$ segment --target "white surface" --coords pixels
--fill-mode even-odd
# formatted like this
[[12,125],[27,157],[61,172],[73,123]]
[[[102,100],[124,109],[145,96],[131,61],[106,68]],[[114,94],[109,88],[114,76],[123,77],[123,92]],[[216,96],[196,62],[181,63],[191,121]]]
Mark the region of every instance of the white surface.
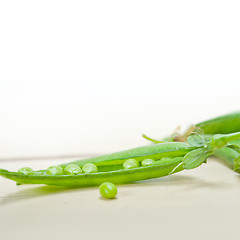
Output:
[[[118,192],[117,199],[107,200],[100,198],[98,188],[64,189],[59,187],[31,186],[24,185],[17,187],[16,183],[0,178],[0,216],[1,238],[9,240],[16,239],[78,239],[144,239],[149,238],[171,240],[175,239],[184,240],[198,240],[207,239],[216,240],[239,240],[239,216],[240,212],[239,205],[240,190],[239,186],[240,180],[239,175],[221,164],[210,159],[207,164],[190,171],[186,171],[170,176],[134,184],[118,186]],[[16,169],[24,165],[33,167],[37,169],[56,163],[56,159],[55,160],[42,161],[2,162],[1,166],[10,169]],[[60,160],[66,161],[71,159]]]
[[65,155],[106,152],[124,149],[145,143],[141,138],[141,134],[145,133],[155,137],[161,137],[173,131],[177,125],[191,123],[232,111],[239,110],[240,67],[240,33],[239,29],[240,15],[240,5],[239,1],[100,1],[43,1],[38,2],[26,1],[1,1],[0,8],[0,158]]

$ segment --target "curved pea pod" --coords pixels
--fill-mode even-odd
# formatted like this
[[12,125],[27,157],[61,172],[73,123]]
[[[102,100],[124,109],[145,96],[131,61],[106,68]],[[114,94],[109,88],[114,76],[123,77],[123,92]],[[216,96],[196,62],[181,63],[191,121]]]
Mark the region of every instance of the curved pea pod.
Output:
[[84,174],[75,175],[73,176],[63,175],[61,176],[57,175],[53,176],[41,175],[27,175],[21,174],[17,172],[10,172],[6,170],[0,169],[0,175],[4,177],[19,183],[32,184],[41,184],[59,186],[75,187],[79,187],[99,185],[105,182],[110,182],[116,184],[120,184],[129,183],[137,181],[161,177],[175,173],[184,170],[181,164],[183,157],[176,157],[174,158],[167,158],[163,160],[156,161],[153,165],[149,166],[130,169],[122,169],[113,171]]
[[234,113],[233,113],[225,115],[215,118],[205,121],[196,124],[196,127],[201,129],[204,133],[205,134],[226,134],[240,131],[240,112],[236,112]]
[[[110,154],[88,159],[76,161],[60,165],[63,168],[70,164],[76,164],[81,167],[88,163],[91,163],[96,165],[99,171],[98,173],[86,173],[73,176],[57,175],[52,176],[45,174],[45,170],[36,171],[31,175],[25,175],[20,173],[5,171],[7,170],[0,170],[0,175],[4,177],[20,183],[56,185],[63,186],[84,186],[97,185],[105,182],[120,183],[124,183],[141,180],[163,176],[167,175],[170,173],[174,172],[179,163],[173,162],[172,163],[171,158],[178,157],[182,157],[195,148],[186,143],[171,142],[173,143],[164,143],[140,147],[120,152]],[[131,169],[123,169],[123,164],[127,159],[132,158],[139,162],[147,158],[158,160],[167,156],[169,161],[165,160],[156,161],[157,165],[154,164],[150,167],[142,167]],[[103,169],[107,171],[102,171]]]
[[127,159],[133,158],[140,162],[146,158],[150,158],[156,160],[160,159],[164,157],[174,157],[183,156],[190,151],[195,149],[188,144],[180,142],[170,142],[166,143],[161,143],[152,145],[144,146],[123,151],[105,155],[97,157],[75,161],[59,165],[63,168],[70,164],[75,164],[81,167],[88,163],[93,163],[99,168],[99,172],[105,169],[108,171],[114,168],[118,169]]

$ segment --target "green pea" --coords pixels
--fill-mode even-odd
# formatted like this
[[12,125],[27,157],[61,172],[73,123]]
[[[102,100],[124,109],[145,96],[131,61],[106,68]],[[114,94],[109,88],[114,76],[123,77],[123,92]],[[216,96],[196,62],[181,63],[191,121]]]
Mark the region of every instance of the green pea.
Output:
[[46,174],[49,175],[62,175],[63,174],[63,170],[62,167],[58,166],[53,166],[49,167],[46,171]]
[[94,173],[98,172],[97,166],[91,163],[89,163],[85,164],[82,168],[83,172],[86,173]]
[[26,175],[33,175],[34,172],[32,168],[28,167],[24,167],[20,169],[19,168],[18,173],[20,173]]
[[133,159],[129,159],[127,160],[123,163],[123,167],[126,169],[130,169],[139,167],[139,162],[137,160]]
[[150,159],[144,159],[141,164],[143,167],[144,167],[152,165],[155,161],[156,160]]
[[117,188],[113,183],[107,182],[105,182],[101,184],[99,188],[100,193],[102,197],[109,199],[111,199],[115,198],[115,195],[116,197],[118,190],[117,192]]
[[64,170],[64,175],[77,175],[83,172],[82,171],[82,170],[78,165],[74,164],[69,164]]

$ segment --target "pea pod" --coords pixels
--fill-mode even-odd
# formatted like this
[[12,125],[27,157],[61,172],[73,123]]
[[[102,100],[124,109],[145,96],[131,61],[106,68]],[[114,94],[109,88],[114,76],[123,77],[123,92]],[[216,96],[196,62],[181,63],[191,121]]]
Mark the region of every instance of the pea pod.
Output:
[[205,121],[196,124],[196,127],[201,129],[204,133],[205,134],[226,134],[230,133],[239,132],[240,130],[240,112],[236,112],[234,113],[233,113],[225,115],[215,118]]
[[[174,142],[151,145],[111,154],[96,158],[86,159],[82,161],[77,161],[69,163],[70,164],[78,164],[79,166],[83,164],[95,164],[99,166],[111,166],[115,164],[124,163],[125,159],[133,158],[137,161],[140,162],[149,157],[157,161],[153,162],[152,165],[141,167],[135,166],[135,168],[131,168],[112,170],[105,172],[101,172],[81,173],[77,175],[59,175],[59,173],[63,171],[57,171],[57,174],[47,175],[48,171],[45,170],[33,172],[29,175],[18,172],[10,172],[0,168],[0,175],[18,183],[33,184],[40,184],[77,187],[86,186],[99,185],[105,182],[111,182],[116,184],[120,184],[165,176],[178,172],[185,169],[191,169],[199,166],[207,160],[207,158],[217,150],[223,147],[228,146],[228,142],[233,141],[240,138],[240,132],[236,133],[223,135],[215,135],[205,141],[200,142],[191,137],[189,143],[180,143]],[[67,164],[63,164],[62,167],[66,166]],[[60,165],[58,169],[62,168]]]
[[183,157],[176,157],[178,158],[168,159],[168,161],[157,161],[154,165],[146,167],[141,167],[133,169],[123,169],[112,171],[106,172],[102,172],[86,174],[81,174],[73,176],[64,176],[66,175],[59,176],[35,175],[25,175],[0,169],[0,175],[11,180],[15,181],[19,183],[30,184],[43,184],[48,185],[63,186],[78,187],[99,185],[105,182],[110,182],[116,184],[122,184],[137,181],[149,179],[156,178],[164,176],[183,170],[182,166],[177,167],[182,161]]
[[[19,183],[24,183],[69,186],[78,186],[97,185],[105,182],[122,183],[151,178],[157,176],[157,177],[166,175],[176,167],[171,161],[171,158],[183,156],[187,153],[195,148],[186,143],[182,143],[172,142],[140,147],[124,151],[87,159],[66,163],[59,166],[64,168],[70,164],[75,164],[81,167],[90,163],[95,164],[100,172],[96,173],[82,174],[75,176],[51,176],[47,175],[45,170],[36,171],[31,175],[25,175],[14,172],[9,172],[5,170],[0,170],[0,175],[4,177],[15,181]],[[127,159],[132,158],[140,162],[145,159],[150,157],[157,160],[158,160],[167,156],[171,157],[165,166],[155,166],[158,170],[163,169],[157,175],[149,173],[147,168],[146,175],[143,174],[141,168],[123,170],[123,164]],[[157,171],[151,168],[154,174]]]

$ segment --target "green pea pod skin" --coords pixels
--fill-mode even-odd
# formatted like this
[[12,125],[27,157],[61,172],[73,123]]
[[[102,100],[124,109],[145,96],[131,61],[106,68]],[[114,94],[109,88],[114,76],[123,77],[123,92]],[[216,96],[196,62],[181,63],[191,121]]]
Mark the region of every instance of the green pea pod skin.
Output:
[[225,115],[196,124],[196,127],[201,128],[199,129],[203,130],[204,134],[226,134],[230,133],[239,132],[240,130],[240,112],[237,112],[233,113]]
[[137,181],[161,177],[165,176],[184,170],[181,165],[183,157],[177,157],[175,158],[156,161],[153,165],[145,167],[141,167],[132,169],[123,169],[114,171],[106,172],[102,172],[86,174],[81,174],[72,176],[68,176],[64,175],[60,176],[59,175],[53,176],[42,175],[38,176],[34,175],[28,175],[20,174],[16,172],[10,172],[4,169],[0,169],[0,175],[6,178],[14,181],[18,183],[29,184],[41,184],[58,186],[75,187],[93,186],[102,184],[104,182],[110,182],[116,184],[120,184],[129,183]]
[[[182,157],[190,151],[197,148],[193,147],[186,143],[181,143],[173,142],[171,143],[164,143],[136,148],[121,152],[119,152],[102,156],[68,163],[59,166],[64,167],[70,164],[76,164],[81,167],[88,163],[92,163],[96,165],[101,172],[95,173],[88,173],[71,176],[60,175],[52,176],[47,175],[45,170],[34,171],[33,175],[24,175],[20,173],[13,172],[9,172],[6,170],[0,170],[0,175],[4,177],[19,183],[32,184],[41,184],[61,186],[74,186],[79,187],[84,186],[99,185],[104,182],[111,182],[117,184],[125,183],[159,177],[164,176],[184,169],[178,166],[179,160],[172,161],[171,159],[177,157]],[[131,169],[119,169],[125,161],[131,157],[140,162],[146,158],[150,158],[158,161],[150,167],[142,167]],[[168,160],[158,160],[168,156]]]
[[214,156],[216,156],[216,157],[225,161],[229,164],[232,169],[234,169],[234,160],[238,158],[239,154],[234,150],[227,147],[223,147],[225,148],[217,149],[219,150],[215,151]]
[[[240,159],[240,154],[236,151],[233,149],[228,147],[224,147],[224,148],[219,149],[213,154],[218,158],[224,160],[229,166],[237,172],[240,173],[240,168],[238,162]],[[240,147],[240,139],[238,139],[229,143],[234,144],[235,144]]]
[[76,164],[81,167],[87,163],[92,163],[96,165],[98,167],[103,167],[111,165],[114,167],[116,165],[123,164],[127,158],[128,159],[133,158],[140,162],[144,159],[149,158],[156,160],[160,159],[164,157],[174,157],[183,156],[190,151],[194,149],[193,147],[186,143],[176,142],[170,142],[166,143],[162,143],[134,148],[129,150],[118,152],[97,157],[93,158],[86,159],[74,161],[69,163],[61,164],[60,166],[64,168],[68,165],[71,164]]

